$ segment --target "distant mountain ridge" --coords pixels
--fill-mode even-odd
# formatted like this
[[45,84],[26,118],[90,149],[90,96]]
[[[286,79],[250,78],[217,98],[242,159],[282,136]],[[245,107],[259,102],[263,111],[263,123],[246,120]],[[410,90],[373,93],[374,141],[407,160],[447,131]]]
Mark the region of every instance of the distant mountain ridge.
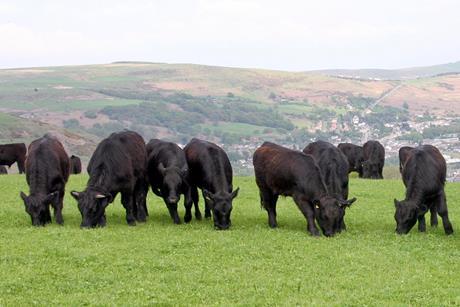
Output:
[[307,73],[322,74],[332,76],[339,76],[351,78],[373,79],[390,80],[403,80],[430,77],[446,74],[456,74],[460,73],[460,61],[437,65],[416,67],[397,69],[332,69],[308,71]]

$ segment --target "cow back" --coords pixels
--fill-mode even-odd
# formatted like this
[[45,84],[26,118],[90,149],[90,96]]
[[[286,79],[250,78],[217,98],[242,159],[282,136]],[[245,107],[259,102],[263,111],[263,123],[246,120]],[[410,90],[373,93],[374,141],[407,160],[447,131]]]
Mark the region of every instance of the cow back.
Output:
[[145,143],[142,137],[137,133],[130,131],[122,131],[124,132],[114,133],[99,143],[88,164],[87,169],[89,176],[90,174],[89,185],[104,187],[109,191],[113,189],[117,191],[124,185],[131,185],[138,178],[145,178],[146,172],[146,152]]
[[232,168],[228,156],[222,148],[213,143],[194,138],[185,146],[184,150],[189,170],[189,181],[200,188],[205,189],[213,193],[220,191],[231,193],[233,188],[232,185],[232,176],[233,178]]
[[61,142],[56,138],[46,134],[45,136],[34,141],[29,146],[29,153],[25,162],[26,174],[26,180],[29,185],[31,193],[38,192],[44,192],[46,193],[57,190],[62,190],[67,182],[70,172],[70,160]]
[[253,162],[257,185],[262,188],[267,188],[280,195],[291,196],[297,193],[305,195],[309,198],[313,198],[319,195],[327,195],[327,190],[320,169],[312,156],[303,153],[299,151],[289,149],[273,143],[266,142],[255,151],[253,158]]
[[424,145],[415,148],[409,152],[407,159],[402,171],[403,182],[407,188],[406,193],[408,198],[420,198],[420,199],[438,194],[443,189],[446,179],[446,161],[442,155],[436,147],[429,145]]
[[312,155],[320,168],[329,193],[340,198],[347,199],[348,195],[348,179],[349,163],[347,157],[336,147],[330,143],[322,141],[318,141],[309,144],[304,148],[303,152]]

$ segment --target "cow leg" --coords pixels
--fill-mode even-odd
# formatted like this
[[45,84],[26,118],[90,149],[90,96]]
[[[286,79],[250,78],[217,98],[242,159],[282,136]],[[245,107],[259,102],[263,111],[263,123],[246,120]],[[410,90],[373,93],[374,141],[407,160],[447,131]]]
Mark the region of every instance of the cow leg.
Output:
[[453,230],[452,225],[448,217],[448,212],[446,200],[444,191],[443,191],[436,201],[436,205],[438,213],[441,217],[443,222],[443,226],[446,234],[449,235],[453,233]]
[[425,216],[423,215],[419,215],[417,219],[418,219],[418,228],[419,232],[425,232],[426,230],[426,225]]
[[133,195],[132,191],[125,191],[121,193],[121,201],[126,211],[126,219],[127,223],[131,226],[135,226],[136,224],[135,218],[133,213]]
[[298,197],[294,196],[294,201],[306,219],[307,221],[307,230],[314,236],[318,236],[321,234],[320,233],[315,223],[315,214],[311,204],[308,202],[302,200]]
[[435,204],[430,207],[430,223],[431,227],[437,227],[438,223],[437,213],[436,206]]
[[[199,208],[199,197],[198,190],[196,186],[191,186],[190,189],[190,194],[194,205],[195,211],[195,217],[197,220],[201,220],[202,219],[202,215]],[[191,215],[191,212],[190,213]]]
[[139,179],[136,183],[134,192],[133,211],[135,217],[137,221],[141,222],[145,222],[147,214],[146,209],[147,208],[146,203],[146,195],[148,191],[148,187],[146,183],[143,179]]
[[[344,214],[340,220],[338,227],[338,230],[339,232],[344,231],[346,230],[346,226],[344,221],[345,213],[346,213],[344,210]],[[348,183],[345,188],[343,188],[342,194],[342,198],[345,200],[349,199],[348,198],[349,190]]]
[[211,218],[211,209],[208,203],[208,202],[204,196],[203,194],[203,198],[205,203],[205,218]]
[[20,158],[20,159],[17,160],[17,164],[20,175],[21,174],[25,172],[25,159]]
[[54,217],[57,224],[62,225],[64,221],[63,220],[62,212],[63,206],[63,200],[65,192],[60,190],[59,197],[56,202],[52,202],[52,204],[54,211]]
[[[185,223],[189,223],[191,221],[192,217],[191,210],[193,203],[192,197],[191,194],[191,189],[192,188],[188,187],[185,192],[184,195],[184,206],[185,210],[184,221]],[[201,212],[199,212],[200,214],[199,216],[201,220]]]
[[50,210],[49,206],[47,206],[44,217],[44,223],[46,224],[51,223],[51,217]]
[[264,207],[268,214],[268,223],[271,228],[275,228],[277,227],[277,223],[276,216],[277,216],[276,209],[276,204],[278,199],[278,195],[274,194],[269,190],[261,190],[260,193],[260,197],[262,206]]
[[180,224],[181,222],[178,213],[177,209],[178,209],[177,203],[173,204],[169,204],[165,202],[166,205],[168,209],[170,215],[173,220],[174,224]]
[[340,221],[339,230],[339,232],[344,231],[346,230],[346,226],[344,220],[344,216],[343,216]]
[[101,217],[98,223],[99,226],[101,227],[105,227],[106,225],[106,217],[105,212]]

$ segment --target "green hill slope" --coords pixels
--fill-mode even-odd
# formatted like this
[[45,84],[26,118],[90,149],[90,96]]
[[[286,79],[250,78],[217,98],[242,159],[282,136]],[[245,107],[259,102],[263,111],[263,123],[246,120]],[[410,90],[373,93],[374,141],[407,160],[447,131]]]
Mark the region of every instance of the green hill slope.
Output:
[[[184,143],[194,136],[205,138],[228,145],[237,144],[257,144],[264,140],[303,144],[313,137],[327,139],[334,137],[359,140],[366,132],[353,121],[357,115],[361,121],[368,124],[377,138],[390,133],[386,123],[399,123],[417,115],[426,113],[442,115],[460,114],[460,75],[441,75],[411,80],[373,80],[342,78],[316,73],[293,72],[253,69],[218,67],[200,65],[127,62],[100,65],[71,66],[0,70],[0,112],[15,116],[14,120],[10,118],[3,121],[4,141],[12,139],[30,139],[52,129],[61,133],[73,133],[85,140],[77,153],[84,155],[92,145],[87,146],[114,131],[126,128],[137,130],[147,139],[158,137]],[[432,74],[456,69],[456,63],[444,67],[408,69],[413,74],[419,74],[423,71]],[[243,158],[251,154],[244,147],[236,150],[233,159]]]

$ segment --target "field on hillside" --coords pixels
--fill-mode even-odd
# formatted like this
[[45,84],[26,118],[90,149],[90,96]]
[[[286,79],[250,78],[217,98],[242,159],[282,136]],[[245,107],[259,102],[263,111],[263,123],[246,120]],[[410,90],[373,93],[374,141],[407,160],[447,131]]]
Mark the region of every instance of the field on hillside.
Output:
[[[268,229],[266,212],[261,210],[256,186],[252,177],[237,177],[234,184],[242,189],[235,202],[232,217],[233,227],[228,231],[215,231],[210,220],[198,221],[194,220],[189,224],[173,225],[164,204],[150,193],[149,198],[150,217],[147,223],[132,227],[126,226],[124,212],[118,198],[107,210],[107,227],[101,229],[81,230],[79,226],[81,218],[74,200],[67,193],[64,208],[65,226],[53,224],[43,228],[33,228],[18,195],[21,190],[28,192],[24,177],[19,175],[0,176],[0,190],[2,197],[0,212],[0,305],[20,306],[27,305],[150,305],[156,303],[171,305],[199,304],[204,305],[366,305],[384,306],[395,305],[435,306],[460,304],[460,184],[447,184],[447,194],[454,235],[445,237],[441,224],[437,229],[427,228],[427,233],[422,234],[413,229],[409,235],[399,236],[394,233],[395,227],[393,197],[402,198],[404,189],[401,180],[374,181],[359,179],[350,179],[350,195],[359,199],[346,213],[347,232],[332,238],[313,238],[306,233],[306,222],[290,198],[280,198],[278,205],[278,230]],[[82,190],[87,178],[83,176],[72,176],[66,190]],[[180,216],[185,212],[181,206]]]
[[[421,114],[428,110],[433,114],[456,114],[460,110],[459,99],[460,75],[454,74],[407,80],[373,80],[341,78],[317,72],[295,72],[183,64],[147,63],[126,62],[97,65],[67,66],[0,70],[0,118],[3,112],[15,116],[1,124],[0,139],[24,139],[28,141],[36,137],[43,128],[33,129],[47,123],[47,130],[69,131],[82,137],[79,142],[85,146],[76,149],[78,154],[85,156],[84,147],[92,147],[92,140],[101,138],[115,131],[127,128],[138,131],[146,137],[168,138],[183,143],[185,139],[195,136],[222,141],[226,144],[238,143],[243,139],[251,137],[285,141],[295,138],[299,141],[305,141],[305,127],[311,134],[317,129],[330,134],[318,136],[324,139],[335,133],[354,139],[359,131],[351,129],[353,116],[360,113],[378,101],[378,108],[372,107],[374,112],[381,115],[384,123],[401,121],[395,113],[407,111],[408,115]],[[383,128],[376,124],[374,119],[362,119],[379,131]],[[331,126],[334,119],[337,123],[337,129]],[[404,102],[408,105],[407,110],[402,110]],[[241,129],[247,125],[251,129]]]

